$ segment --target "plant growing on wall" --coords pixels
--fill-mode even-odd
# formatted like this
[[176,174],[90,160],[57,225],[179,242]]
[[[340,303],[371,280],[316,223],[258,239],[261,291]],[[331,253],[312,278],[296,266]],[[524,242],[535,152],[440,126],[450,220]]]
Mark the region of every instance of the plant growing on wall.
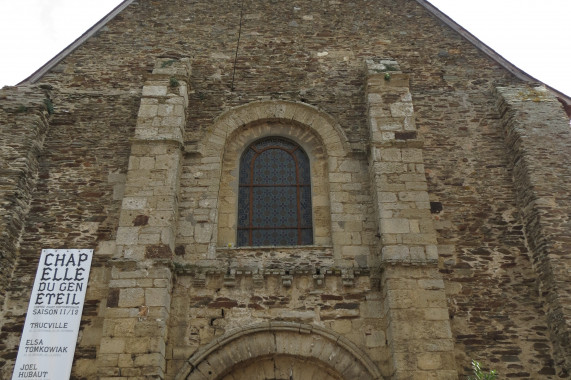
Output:
[[170,66],[175,62],[177,61],[175,59],[171,59],[163,62],[162,61],[161,68],[171,67]]
[[175,78],[174,77],[170,77],[169,81],[169,85],[171,88],[175,88],[179,86],[180,85],[179,81]]
[[492,370],[488,373],[484,372],[481,368],[480,362],[473,360],[472,359],[473,376],[469,376],[467,380],[495,380],[499,377],[498,376],[497,372],[494,370]]
[[52,115],[54,112],[54,106],[51,100],[52,99],[46,98],[44,100],[44,104],[49,115]]

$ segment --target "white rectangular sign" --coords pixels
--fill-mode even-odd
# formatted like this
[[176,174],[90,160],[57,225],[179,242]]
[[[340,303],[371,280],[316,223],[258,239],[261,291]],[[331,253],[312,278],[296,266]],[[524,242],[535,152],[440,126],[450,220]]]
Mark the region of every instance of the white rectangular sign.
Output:
[[70,377],[74,354],[80,323],[91,263],[93,250],[89,249],[80,250],[76,249],[44,249],[42,251],[30,300],[12,380],[62,380]]

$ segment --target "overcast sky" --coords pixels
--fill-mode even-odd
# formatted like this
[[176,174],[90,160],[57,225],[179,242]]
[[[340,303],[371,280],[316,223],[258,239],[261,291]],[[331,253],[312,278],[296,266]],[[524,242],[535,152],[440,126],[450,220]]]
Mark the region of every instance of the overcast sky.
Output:
[[[430,0],[434,5],[511,62],[534,77],[571,96],[571,35],[570,30],[571,0]],[[121,0],[0,0],[0,86],[13,85],[23,80],[57,54],[121,2]]]

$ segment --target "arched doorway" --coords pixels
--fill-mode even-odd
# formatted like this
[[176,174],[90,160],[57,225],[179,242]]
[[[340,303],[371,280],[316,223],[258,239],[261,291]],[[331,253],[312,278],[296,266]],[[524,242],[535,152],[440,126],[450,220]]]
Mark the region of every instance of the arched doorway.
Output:
[[379,369],[361,349],[344,337],[332,331],[316,326],[287,322],[269,322],[249,326],[232,331],[216,339],[194,354],[185,364],[176,377],[177,380],[215,379],[224,380],[287,380],[324,379],[329,380],[352,379],[382,379]]
[[332,368],[327,366],[322,362],[306,358],[287,355],[274,355],[276,354],[265,357],[258,357],[236,365],[225,375],[219,376],[219,379],[224,380],[299,380],[309,379],[332,380],[341,380],[344,378]]

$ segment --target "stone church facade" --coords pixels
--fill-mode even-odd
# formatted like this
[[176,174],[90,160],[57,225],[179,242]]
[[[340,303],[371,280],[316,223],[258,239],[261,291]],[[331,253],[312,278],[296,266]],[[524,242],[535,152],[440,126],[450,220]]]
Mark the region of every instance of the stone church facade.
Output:
[[567,116],[570,98],[541,84],[490,50],[424,0],[284,1],[127,0],[81,38],[20,85],[0,90],[0,367],[5,379],[12,373],[40,251],[44,248],[89,248],[95,251],[72,372],[72,379],[455,379],[468,375],[472,358],[499,372],[502,378],[567,379],[571,370],[571,133]]

